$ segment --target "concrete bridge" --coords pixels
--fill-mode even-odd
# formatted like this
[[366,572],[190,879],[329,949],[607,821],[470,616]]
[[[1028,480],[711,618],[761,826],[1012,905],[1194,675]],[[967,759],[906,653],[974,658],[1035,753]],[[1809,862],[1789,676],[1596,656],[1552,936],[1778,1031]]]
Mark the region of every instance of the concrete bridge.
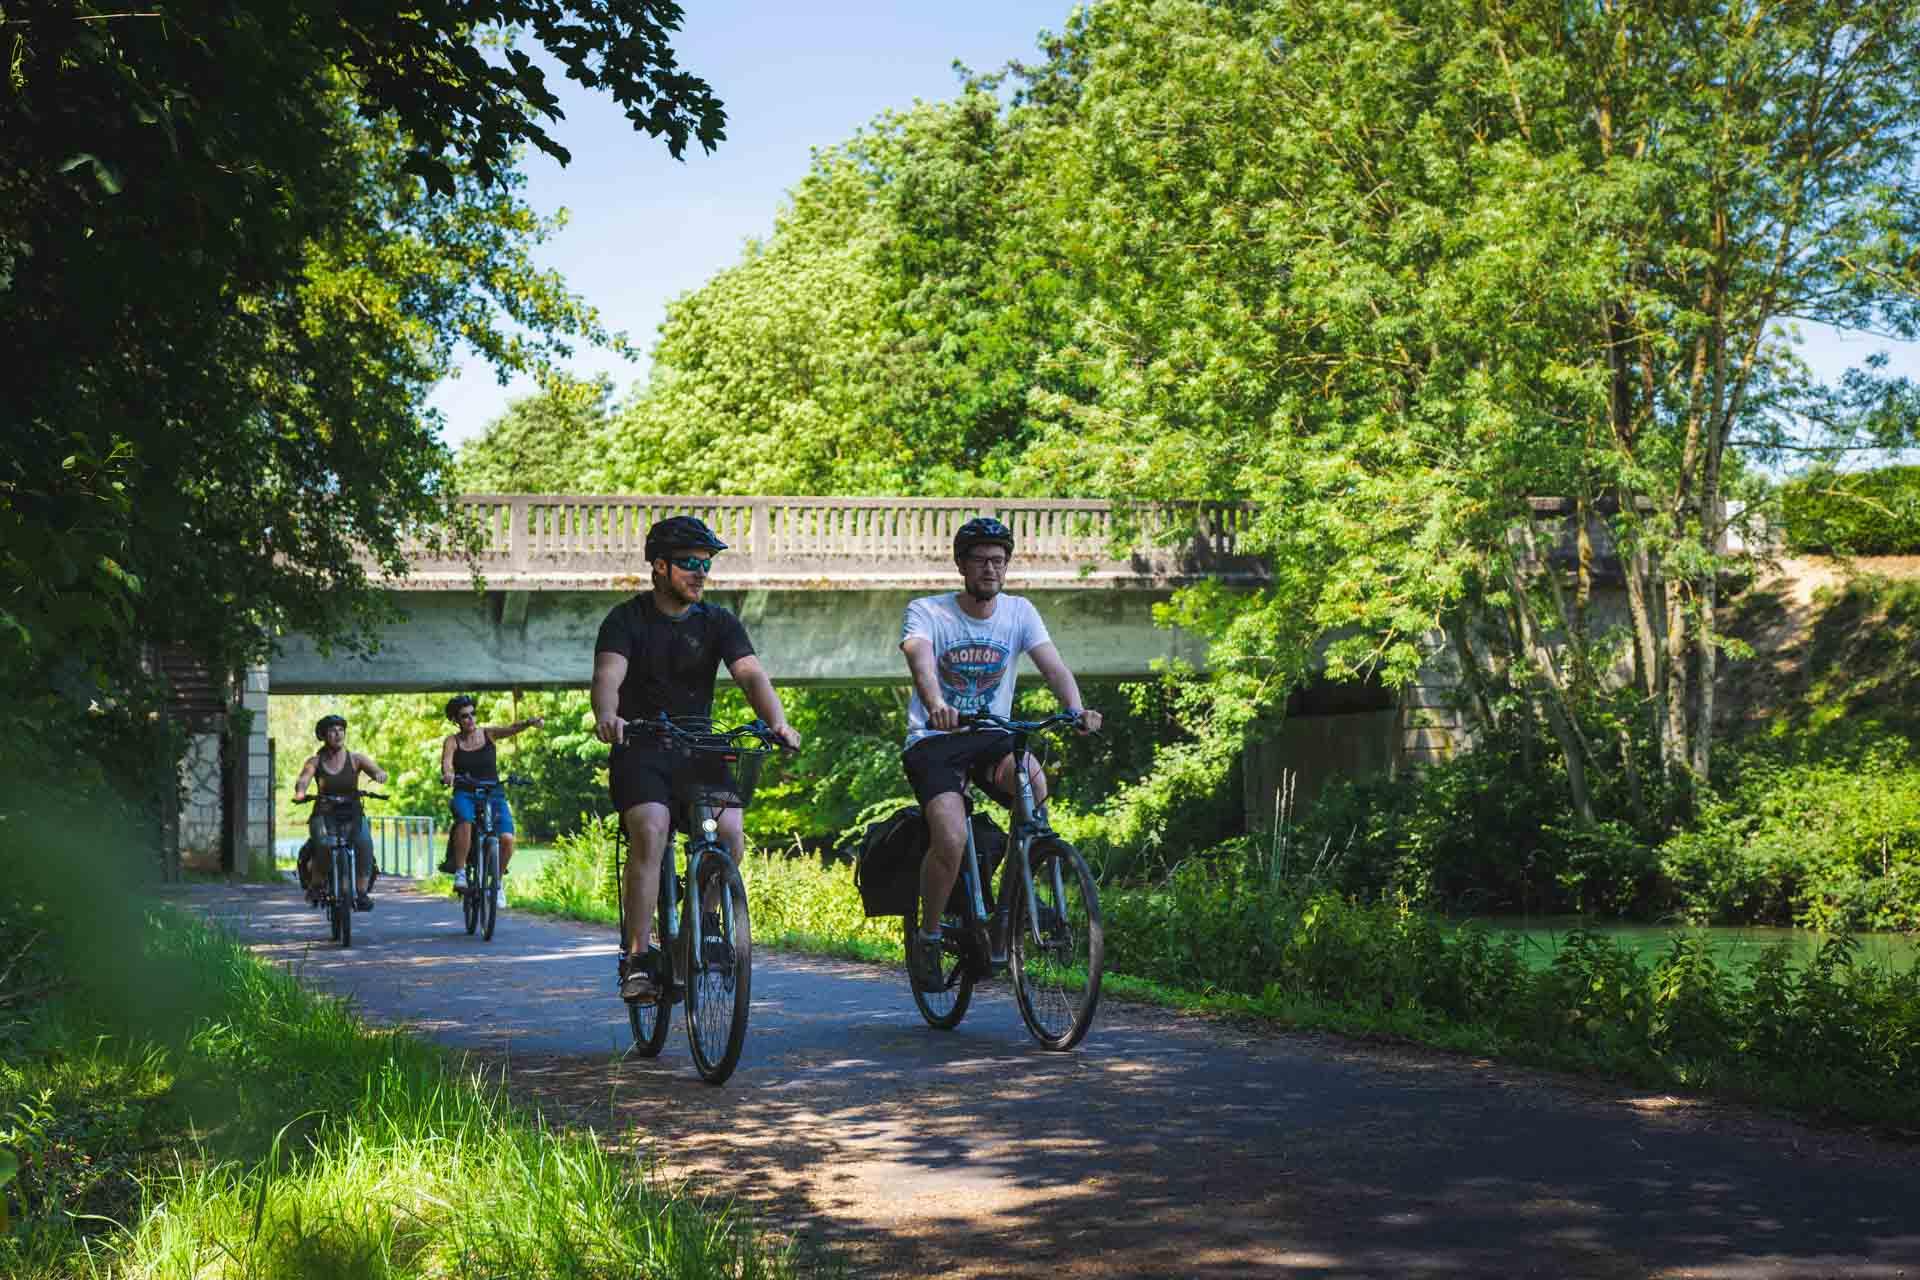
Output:
[[650,586],[642,547],[648,526],[669,514],[697,514],[729,544],[708,579],[708,598],[740,614],[768,668],[782,683],[857,684],[904,681],[897,630],[907,599],[958,586],[951,553],[953,531],[973,515],[995,515],[1013,530],[1017,543],[1007,589],[1033,599],[1075,672],[1088,677],[1141,677],[1160,659],[1204,660],[1204,647],[1195,637],[1153,625],[1152,612],[1177,586],[1207,577],[1252,588],[1267,580],[1263,562],[1236,549],[1251,512],[1237,503],[1131,508],[1101,501],[766,497],[754,498],[479,495],[461,500],[479,541],[474,559],[420,555],[408,576],[387,586],[405,619],[386,628],[373,658],[321,654],[300,635],[286,637],[270,669],[275,693],[585,687],[598,623],[613,604]]

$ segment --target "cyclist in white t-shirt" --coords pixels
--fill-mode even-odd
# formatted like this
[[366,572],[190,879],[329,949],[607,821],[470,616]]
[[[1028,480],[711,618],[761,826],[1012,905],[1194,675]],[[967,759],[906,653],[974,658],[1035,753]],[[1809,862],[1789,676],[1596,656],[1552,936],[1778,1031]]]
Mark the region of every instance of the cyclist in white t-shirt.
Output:
[[[915,599],[907,606],[900,644],[913,680],[903,764],[927,821],[931,844],[921,872],[921,922],[908,956],[915,983],[923,990],[940,990],[940,917],[959,871],[966,840],[964,791],[969,779],[993,798],[1010,806],[1017,787],[1009,734],[996,730],[960,730],[961,716],[982,711],[1011,716],[1018,659],[1027,653],[1063,706],[1081,714],[1081,732],[1097,731],[1101,713],[1083,708],[1077,682],[1055,648],[1035,608],[1026,598],[1001,593],[1014,545],[1012,534],[1000,521],[983,516],[966,522],[955,535],[954,555],[963,580],[962,591]],[[1037,803],[1046,797],[1044,773],[1029,757],[1029,773]]]

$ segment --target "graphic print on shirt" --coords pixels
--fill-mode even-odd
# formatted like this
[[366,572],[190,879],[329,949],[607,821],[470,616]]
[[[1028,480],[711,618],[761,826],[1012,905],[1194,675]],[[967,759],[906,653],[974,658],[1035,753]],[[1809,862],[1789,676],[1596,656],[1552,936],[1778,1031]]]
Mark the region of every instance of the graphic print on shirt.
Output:
[[1012,664],[1010,647],[990,640],[970,639],[953,646],[938,655],[936,665],[943,696],[949,705],[962,714],[973,714],[990,709],[994,694]]

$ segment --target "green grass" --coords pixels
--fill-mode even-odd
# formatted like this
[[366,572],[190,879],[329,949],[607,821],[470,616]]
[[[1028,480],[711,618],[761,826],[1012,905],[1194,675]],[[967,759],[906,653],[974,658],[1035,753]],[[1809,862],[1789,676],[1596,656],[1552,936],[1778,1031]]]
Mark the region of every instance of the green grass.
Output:
[[[699,1199],[602,1145],[592,1133],[556,1134],[510,1104],[494,1082],[422,1040],[364,1026],[340,1003],[317,997],[202,923],[164,914],[154,917],[139,970],[164,980],[175,1008],[164,1020],[115,1016],[111,994],[74,992],[9,1025],[0,1085],[0,1144],[21,1154],[24,1173],[8,1190],[16,1227],[0,1239],[0,1273],[26,1280],[85,1275],[194,1276],[213,1274],[291,1280],[351,1277],[537,1276],[562,1280],[646,1276],[777,1280],[799,1273],[797,1260],[770,1246],[727,1206]],[[43,911],[35,920],[0,932],[11,939],[49,924]]]

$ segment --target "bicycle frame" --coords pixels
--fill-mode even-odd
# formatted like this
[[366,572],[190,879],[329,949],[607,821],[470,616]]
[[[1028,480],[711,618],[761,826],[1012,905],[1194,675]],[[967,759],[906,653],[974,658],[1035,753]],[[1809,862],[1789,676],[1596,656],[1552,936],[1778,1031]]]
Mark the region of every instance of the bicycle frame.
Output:
[[[1054,835],[1043,804],[1036,802],[1028,768],[1030,731],[1012,730],[1016,786],[1006,853],[1001,868],[999,890],[992,914],[987,911],[969,802],[965,844],[961,872],[968,909],[968,926],[973,929],[994,973],[1003,972],[1010,963],[1011,941],[1009,930],[1011,918],[1008,876],[1017,875],[1016,889],[1025,899],[1025,916],[1032,941],[1037,947],[1044,943],[1039,924],[1040,911],[1031,875],[1030,854],[1036,840]],[[1065,895],[1057,862],[1052,868],[1057,902]]]

